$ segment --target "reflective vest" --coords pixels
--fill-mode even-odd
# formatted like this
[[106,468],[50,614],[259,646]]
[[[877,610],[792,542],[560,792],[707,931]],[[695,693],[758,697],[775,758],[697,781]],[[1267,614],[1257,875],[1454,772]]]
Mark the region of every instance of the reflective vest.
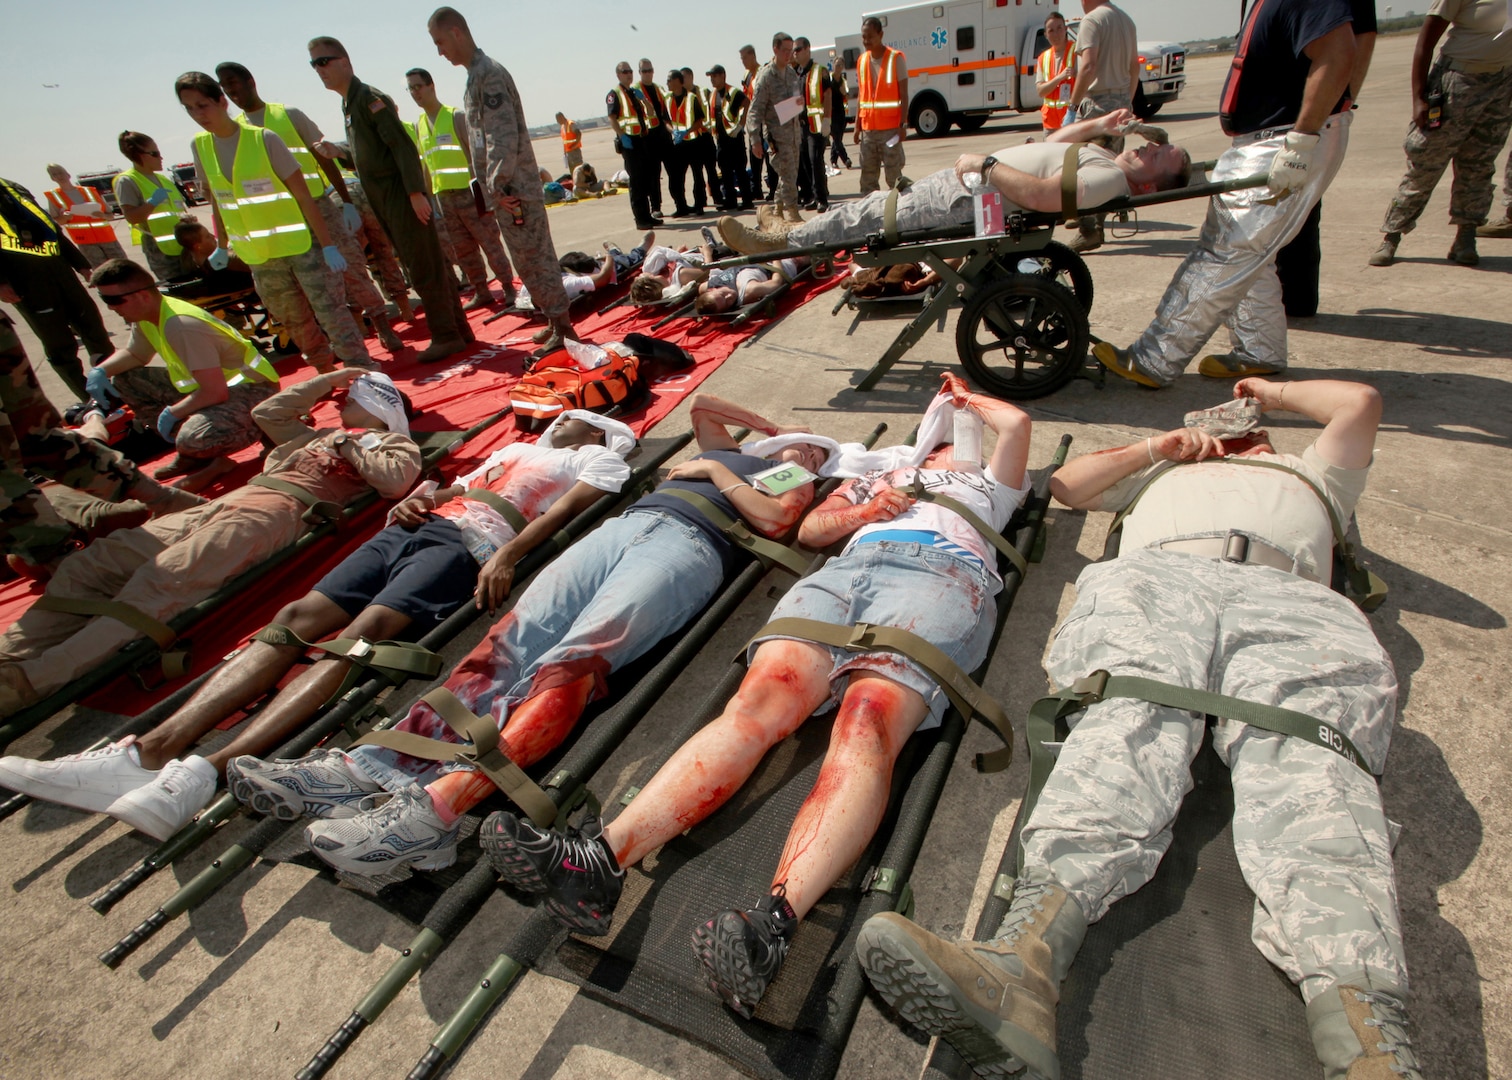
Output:
[[434,191],[460,190],[470,187],[471,172],[467,158],[456,137],[454,125],[454,108],[442,106],[433,125],[431,119],[423,110],[415,122],[416,141],[430,174]]
[[0,250],[38,256],[57,256],[61,254],[58,227],[45,212],[7,181],[0,181],[5,190],[28,215],[34,216],[35,221],[12,221],[0,214]]
[[639,136],[642,132],[642,125],[639,112],[636,107],[632,96],[632,92],[621,85],[617,85],[613,88],[619,104],[619,112],[618,116],[621,134],[633,136]]
[[825,95],[822,90],[822,79],[825,69],[817,63],[811,63],[805,82],[805,95],[806,115],[809,131],[816,134],[820,133],[826,110]]
[[[167,200],[155,207],[150,207],[151,212],[145,223],[147,233],[154,238],[161,253],[171,256],[180,254],[183,248],[173,237],[173,229],[179,217],[187,211],[187,207],[177,186],[167,174],[160,171],[150,177],[134,167],[120,174],[133,182],[143,198],[144,206],[148,197],[159,186],[168,192]],[[134,244],[141,246],[143,234],[141,226],[133,225],[131,229],[131,239]]]
[[574,129],[570,122],[560,126],[564,154],[569,154],[581,148],[582,138],[580,131]]
[[[284,143],[299,166],[313,198],[321,198],[325,194],[327,183],[315,154],[308,148],[292,123],[284,106],[276,103],[265,103],[263,127],[276,133]],[[244,113],[239,121],[251,125]]]
[[71,240],[78,245],[108,243],[116,239],[114,229],[109,223],[111,213],[99,192],[92,188],[79,186],[78,190],[83,192],[85,197],[76,202],[62,186],[45,192],[50,205],[61,212],[76,206],[85,205],[98,208],[102,213],[97,217],[78,216],[63,226]]
[[272,259],[302,254],[311,247],[311,233],[298,202],[274,173],[266,151],[265,129],[239,122],[240,133],[230,180],[223,174],[210,131],[195,136],[195,149],[232,247],[245,263],[255,266]]
[[738,137],[744,124],[745,106],[741,107],[738,111],[734,108],[734,91],[728,88],[721,93],[718,105],[711,108],[711,115],[715,116],[718,124],[719,132],[726,137]]
[[679,101],[675,96],[667,100],[672,132],[683,134],[684,141],[699,137],[692,129],[696,118],[690,104],[698,98],[693,93],[685,93]]
[[145,321],[136,324],[148,342],[162,358],[175,388],[186,396],[200,388],[189,368],[168,343],[162,328],[171,317],[180,316],[194,318],[211,325],[216,331],[230,338],[243,347],[240,363],[232,367],[221,366],[228,387],[264,380],[278,386],[278,374],[266,357],[262,356],[248,340],[227,324],[190,302],[164,296],[156,323]]
[[857,122],[860,129],[884,131],[902,128],[904,121],[904,103],[900,98],[899,67],[906,78],[906,63],[900,51],[884,46],[885,54],[879,66],[869,51],[863,52],[859,64],[860,87]]
[[644,105],[644,123],[647,131],[653,130],[661,126],[661,114],[665,107],[665,100],[659,87],[654,84],[648,86],[644,84],[637,84],[636,88],[641,95]]
[[[1043,127],[1047,130],[1055,130],[1063,125],[1069,105],[1073,80],[1067,79],[1055,90],[1054,97],[1043,101],[1041,109]],[[1058,65],[1054,60],[1054,48],[1048,48],[1038,56],[1036,80],[1043,83],[1066,71],[1075,56],[1075,44],[1068,42],[1064,57]]]

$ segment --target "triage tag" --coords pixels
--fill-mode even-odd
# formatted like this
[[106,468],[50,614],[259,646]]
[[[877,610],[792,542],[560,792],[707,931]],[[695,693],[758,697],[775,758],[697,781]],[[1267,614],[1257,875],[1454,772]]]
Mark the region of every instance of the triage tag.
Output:
[[799,464],[783,464],[753,475],[748,478],[752,484],[772,495],[781,495],[820,478]]
[[1005,229],[1005,218],[1003,206],[1003,194],[995,189],[973,193],[975,232],[978,237],[1001,235]]

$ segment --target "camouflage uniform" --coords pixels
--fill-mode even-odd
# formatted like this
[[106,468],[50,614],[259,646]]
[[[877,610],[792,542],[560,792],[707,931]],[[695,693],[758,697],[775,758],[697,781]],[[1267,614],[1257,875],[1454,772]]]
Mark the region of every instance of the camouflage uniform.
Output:
[[[1064,685],[1101,668],[1290,708],[1330,722],[1351,738],[1374,771],[1383,767],[1393,726],[1397,685],[1391,662],[1357,608],[1325,586],[1273,569],[1145,548],[1087,568],[1077,581],[1078,601],[1057,632],[1046,666],[1056,685]],[[1231,770],[1236,810],[1233,822],[1235,850],[1246,881],[1256,895],[1252,939],[1264,955],[1299,985],[1306,1000],[1366,970],[1373,985],[1407,988],[1407,976],[1387,825],[1375,779],[1354,763],[1307,741],[1220,720],[1213,746]],[[1190,782],[1189,765],[1203,742],[1203,717],[1132,699],[1109,699],[1081,714],[1022,833],[1025,867],[1048,869],[1092,921],[1151,879],[1172,838],[1171,826]]]
[[386,306],[369,272],[368,261],[358,237],[347,228],[343,216],[343,201],[332,191],[314,199],[333,241],[347,263],[343,276],[347,304],[354,305],[367,317],[385,314]]
[[566,317],[569,305],[546,214],[539,172],[516,86],[507,70],[478,48],[469,67],[465,95],[465,115],[471,143],[470,158],[475,175],[493,200],[512,194],[521,199],[523,220],[517,223],[510,213],[500,209],[493,214],[517,271],[538,309],[552,322]]
[[393,244],[378,219],[356,174],[346,174],[348,192],[363,219],[362,234],[355,238],[359,243],[366,241],[368,265],[376,269],[384,292],[391,302],[407,296],[409,289],[402,269],[395,255]]
[[779,177],[773,200],[781,207],[797,209],[797,179],[803,139],[802,110],[785,125],[778,122],[775,106],[780,101],[803,96],[803,83],[796,70],[789,65],[779,69],[770,60],[758,71],[752,86],[750,106],[747,113],[746,124],[754,145],[762,139],[764,130],[767,149]]
[[886,143],[897,134],[897,129],[883,130],[862,129],[860,137],[859,155],[860,161],[860,194],[865,195],[881,189],[881,178],[885,175],[887,189],[894,187],[901,176],[905,158],[905,151],[901,141],[890,147]]
[[[448,258],[461,268],[468,281],[478,290],[487,289],[489,268],[508,292],[513,292],[514,271],[502,245],[498,214],[480,215],[470,189],[443,190],[436,195],[444,224]],[[486,255],[488,266],[483,263]]]
[[1428,85],[1441,87],[1444,98],[1442,127],[1428,132],[1411,125],[1403,147],[1409,166],[1380,226],[1383,233],[1410,233],[1426,206],[1436,185],[1451,161],[1455,167],[1448,214],[1452,226],[1486,224],[1493,197],[1495,162],[1512,126],[1512,65],[1494,73],[1470,74],[1454,70],[1441,57],[1429,74]]
[[344,360],[371,359],[361,330],[347,307],[343,280],[326,265],[321,248],[312,241],[311,247],[301,254],[270,259],[250,268],[257,292],[272,316],[288,330],[309,362],[318,369],[329,369],[337,358]]

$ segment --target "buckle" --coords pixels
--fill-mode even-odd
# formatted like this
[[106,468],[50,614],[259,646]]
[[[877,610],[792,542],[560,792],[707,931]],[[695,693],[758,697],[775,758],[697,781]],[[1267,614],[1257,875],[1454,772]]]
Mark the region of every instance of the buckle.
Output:
[[1070,688],[1071,693],[1077,696],[1084,707],[1102,701],[1107,681],[1110,676],[1106,670],[1099,669],[1073,683]]
[[1249,537],[1241,533],[1231,531],[1225,539],[1221,561],[1242,564],[1248,561],[1250,542]]
[[358,638],[356,642],[347,652],[347,659],[352,660],[359,660],[365,658],[374,652],[374,645],[365,638]]
[[854,625],[850,628],[850,635],[844,646],[847,650],[859,652],[869,650],[872,644],[870,638],[872,628],[869,623],[862,622]]

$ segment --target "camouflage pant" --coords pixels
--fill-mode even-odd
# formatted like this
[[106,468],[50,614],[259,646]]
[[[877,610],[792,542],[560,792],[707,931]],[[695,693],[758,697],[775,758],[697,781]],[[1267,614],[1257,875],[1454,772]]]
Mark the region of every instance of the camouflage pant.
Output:
[[[1078,601],[1056,633],[1046,668],[1059,686],[1102,668],[1284,707],[1329,721],[1350,736],[1374,770],[1383,766],[1393,726],[1397,687],[1392,664],[1358,609],[1325,587],[1275,570],[1146,549],[1086,568],[1077,583]],[[1407,978],[1388,832],[1377,784],[1363,769],[1312,743],[1221,720],[1213,745],[1231,771],[1235,802],[1234,843],[1241,870],[1256,899],[1251,940],[1312,999],[1344,975],[1366,970],[1373,984],[1406,988]],[[1072,732],[1022,834],[1025,866],[1044,868],[1073,896],[1091,921],[1151,879],[1172,838],[1171,825],[1191,784],[1189,766],[1204,741],[1202,717],[1132,699],[1112,699],[1088,708]]]
[[898,133],[897,129],[883,131],[862,130],[860,134],[859,156],[860,160],[860,192],[863,196],[881,189],[881,181],[885,169],[886,186],[890,189],[896,185],[906,161],[906,156],[902,142],[890,147],[885,144]]
[[408,294],[408,288],[403,271],[396,257],[392,242],[382,227],[360,183],[348,180],[348,190],[363,219],[362,235],[357,240],[366,242],[369,265],[377,271],[384,292],[391,301]]
[[[488,268],[507,290],[513,290],[514,273],[501,241],[497,213],[485,216],[478,214],[472,192],[468,189],[440,191],[436,196],[444,224],[444,246],[448,259],[460,268],[469,282],[477,289],[487,288]],[[488,266],[483,265],[486,255]]]
[[[1121,108],[1128,108],[1132,105],[1127,94],[1108,91],[1093,94],[1083,100],[1076,109],[1074,121],[1090,119],[1105,115]],[[1121,136],[1103,136],[1090,140],[1093,144],[1101,146],[1115,154],[1121,153],[1125,146],[1125,138]],[[1078,218],[1078,228],[1084,233],[1094,233],[1101,228],[1106,215],[1085,215]]]
[[308,361],[317,368],[330,368],[336,359],[370,359],[362,332],[346,305],[344,284],[341,278],[327,267],[320,248],[312,243],[311,248],[302,254],[271,259],[251,268],[254,284],[269,313],[289,331]]
[[[227,455],[258,442],[263,433],[250,414],[254,406],[277,392],[278,385],[261,382],[230,387],[227,401],[198,411],[184,420],[175,433],[174,445],[177,452],[193,457],[215,457]],[[185,395],[175,388],[164,368],[142,367],[113,376],[112,384],[146,428],[155,429],[158,415],[163,408],[182,399]]]
[[178,256],[169,256],[161,252],[155,238],[144,232],[141,236],[140,245],[141,253],[149,271],[158,282],[166,282],[181,272]]
[[796,120],[787,124],[771,126],[767,130],[768,141],[767,152],[770,156],[770,162],[776,169],[778,181],[772,198],[781,207],[798,207],[797,180],[802,150],[802,129]]
[[1442,62],[1430,73],[1429,84],[1441,86],[1444,96],[1443,125],[1435,131],[1423,131],[1411,125],[1403,147],[1409,166],[1387,211],[1381,229],[1383,233],[1403,233],[1412,231],[1445,170],[1453,162],[1454,172],[1449,211],[1450,224],[1477,226],[1486,223],[1492,202],[1496,158],[1505,143],[1512,120],[1512,66],[1492,74],[1468,74],[1450,70]]
[[85,256],[92,268],[96,268],[110,259],[126,257],[123,247],[118,241],[113,240],[108,242],[76,245]]
[[369,272],[367,258],[357,237],[347,228],[343,218],[343,202],[333,192],[315,200],[332,238],[347,263],[343,276],[347,304],[357,306],[365,316],[384,313],[385,304]]
[[517,225],[507,212],[499,212],[494,214],[518,275],[528,290],[536,308],[549,319],[558,319],[567,315],[569,303],[561,278],[561,270],[554,247],[544,202],[523,198],[523,222]]

